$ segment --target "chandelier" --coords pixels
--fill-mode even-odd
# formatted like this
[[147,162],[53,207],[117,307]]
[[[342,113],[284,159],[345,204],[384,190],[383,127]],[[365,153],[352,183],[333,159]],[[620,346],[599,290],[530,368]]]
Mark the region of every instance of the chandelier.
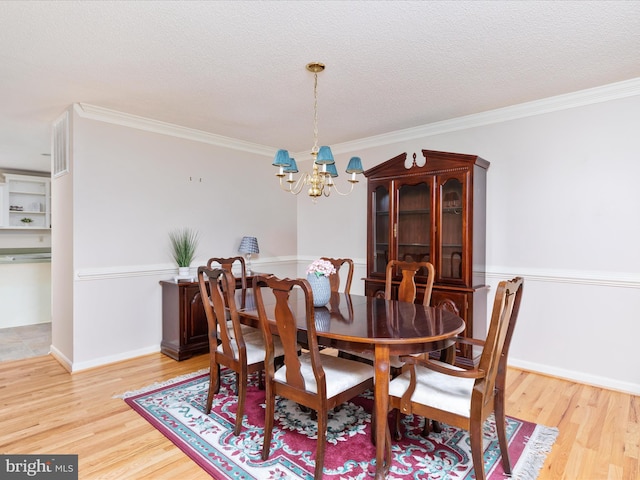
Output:
[[279,169],[276,175],[279,179],[280,187],[285,191],[295,195],[299,194],[308,186],[307,194],[315,201],[322,195],[327,197],[334,191],[340,195],[348,195],[353,191],[354,185],[359,182],[355,175],[363,173],[362,163],[360,157],[351,157],[345,172],[352,175],[348,180],[350,187],[348,191],[340,192],[333,180],[338,174],[333,155],[329,146],[318,146],[318,120],[317,95],[318,73],[325,69],[325,64],[313,62],[306,65],[306,69],[314,74],[314,143],[311,152],[314,161],[312,171],[303,174],[296,179],[294,175],[299,173],[295,159],[290,157],[288,151],[284,149],[278,150],[273,163]]

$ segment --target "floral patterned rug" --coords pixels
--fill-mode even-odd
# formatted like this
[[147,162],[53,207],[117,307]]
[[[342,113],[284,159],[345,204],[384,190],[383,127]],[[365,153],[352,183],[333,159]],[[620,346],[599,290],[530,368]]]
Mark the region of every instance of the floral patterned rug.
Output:
[[[230,388],[235,380],[234,373],[223,368],[220,394],[215,395],[212,414],[203,414],[208,386],[208,372],[202,371],[121,395],[126,402],[215,479],[313,479],[317,424],[293,402],[279,397],[276,408],[276,418],[270,458],[263,462],[261,457],[264,423],[264,391],[258,389],[256,376],[250,379],[247,395],[243,428],[239,436],[233,435],[237,401]],[[406,416],[402,428],[405,437],[399,442],[394,442],[388,479],[474,479],[467,432],[443,424],[441,434],[431,433],[428,438],[421,437],[422,419]],[[358,397],[330,416],[323,478],[340,480],[373,478],[375,470],[375,448],[371,443],[371,409],[374,396],[370,393]],[[514,479],[535,479],[558,433],[557,429],[538,425],[508,417],[507,432]],[[504,479],[494,422],[491,417],[485,424],[485,467],[489,480]]]

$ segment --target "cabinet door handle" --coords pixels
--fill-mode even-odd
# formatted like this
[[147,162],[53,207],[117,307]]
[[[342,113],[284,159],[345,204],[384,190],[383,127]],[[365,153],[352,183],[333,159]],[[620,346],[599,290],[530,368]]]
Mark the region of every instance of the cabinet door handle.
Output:
[[397,223],[395,223],[394,226],[393,230],[394,238],[397,238]]

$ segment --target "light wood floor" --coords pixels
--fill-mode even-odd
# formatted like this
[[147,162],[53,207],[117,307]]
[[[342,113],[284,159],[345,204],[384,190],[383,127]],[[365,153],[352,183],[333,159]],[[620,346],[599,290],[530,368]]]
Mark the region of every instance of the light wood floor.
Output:
[[[197,465],[121,400],[111,398],[115,395],[207,367],[208,357],[204,355],[178,363],[159,353],[69,375],[51,356],[0,363],[0,454],[79,454],[79,479],[124,479],[183,480],[209,478]],[[556,479],[584,480],[617,479],[640,479],[639,457],[640,431],[640,397],[601,389],[511,369],[508,376],[507,413],[519,418],[559,428],[560,434],[539,476],[539,480]]]

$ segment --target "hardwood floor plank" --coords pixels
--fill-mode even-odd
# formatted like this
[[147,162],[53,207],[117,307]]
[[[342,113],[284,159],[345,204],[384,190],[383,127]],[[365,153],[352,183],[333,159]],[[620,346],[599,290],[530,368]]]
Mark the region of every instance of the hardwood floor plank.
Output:
[[[179,363],[158,353],[80,372],[70,374],[50,356],[0,363],[0,450],[6,454],[49,453],[78,454],[80,478],[87,480],[121,479],[138,480],[208,479],[208,475],[176,447],[115,395],[134,390],[208,367],[208,355],[202,355]],[[640,399],[636,396],[602,389],[516,369],[510,369],[507,378],[506,410],[508,415],[558,428],[560,433],[539,475],[539,480],[590,480],[611,479],[634,480],[639,479],[640,435]]]

